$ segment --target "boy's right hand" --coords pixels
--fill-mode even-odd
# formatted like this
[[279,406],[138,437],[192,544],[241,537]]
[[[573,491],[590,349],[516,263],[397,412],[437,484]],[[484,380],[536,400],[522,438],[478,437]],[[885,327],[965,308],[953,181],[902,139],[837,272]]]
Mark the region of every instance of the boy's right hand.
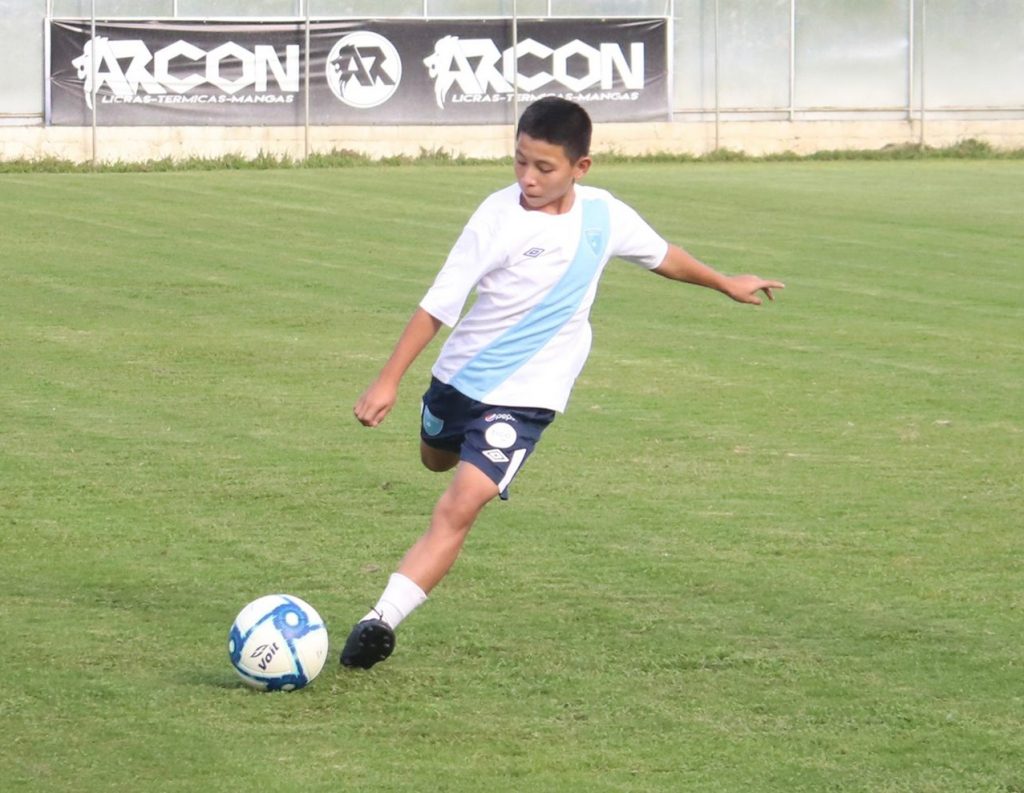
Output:
[[391,410],[397,400],[399,383],[410,365],[437,333],[442,323],[423,309],[418,307],[400,337],[395,349],[375,380],[356,402],[353,411],[355,416],[365,427],[376,427],[381,423]]
[[391,410],[397,399],[398,388],[389,382],[378,379],[360,396],[355,405],[353,411],[355,416],[360,423],[368,427],[375,427],[379,425]]

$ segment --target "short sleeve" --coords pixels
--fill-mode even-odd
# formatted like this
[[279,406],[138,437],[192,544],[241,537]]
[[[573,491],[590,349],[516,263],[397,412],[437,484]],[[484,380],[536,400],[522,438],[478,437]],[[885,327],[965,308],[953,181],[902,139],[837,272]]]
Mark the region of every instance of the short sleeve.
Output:
[[653,269],[662,264],[668,251],[668,242],[651,227],[633,208],[612,196],[610,203],[612,214],[612,254],[649,269]]
[[469,295],[482,277],[497,264],[493,252],[496,246],[485,244],[484,240],[492,238],[481,223],[474,223],[472,218],[455,243],[433,284],[420,303],[420,307],[447,326],[452,327],[456,324]]

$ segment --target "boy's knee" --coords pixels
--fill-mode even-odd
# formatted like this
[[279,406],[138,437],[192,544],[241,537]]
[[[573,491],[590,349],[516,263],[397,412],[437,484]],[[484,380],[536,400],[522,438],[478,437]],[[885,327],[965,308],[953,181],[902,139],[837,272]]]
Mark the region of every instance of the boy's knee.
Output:
[[452,481],[436,503],[431,525],[457,531],[468,531],[484,506],[498,494],[497,486],[485,473],[470,463],[459,467]]

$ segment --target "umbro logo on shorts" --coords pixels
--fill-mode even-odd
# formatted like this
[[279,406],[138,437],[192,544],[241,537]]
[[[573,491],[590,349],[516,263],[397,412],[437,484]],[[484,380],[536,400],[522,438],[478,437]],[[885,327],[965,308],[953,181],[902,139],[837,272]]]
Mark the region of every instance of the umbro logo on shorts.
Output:
[[524,255],[531,258],[535,258],[544,253],[545,249],[541,248],[534,247],[524,252]]
[[488,449],[481,452],[484,456],[488,458],[491,462],[500,464],[509,462],[509,458],[501,451],[497,449]]

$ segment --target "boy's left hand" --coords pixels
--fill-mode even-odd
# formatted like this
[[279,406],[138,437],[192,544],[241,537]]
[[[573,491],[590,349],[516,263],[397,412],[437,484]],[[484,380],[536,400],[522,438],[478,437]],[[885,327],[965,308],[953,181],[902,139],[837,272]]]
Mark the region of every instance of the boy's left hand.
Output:
[[723,290],[727,296],[738,302],[756,305],[761,305],[763,301],[758,293],[762,291],[769,301],[774,300],[773,289],[782,289],[786,287],[782,282],[763,279],[755,275],[740,275],[727,277],[723,286]]

